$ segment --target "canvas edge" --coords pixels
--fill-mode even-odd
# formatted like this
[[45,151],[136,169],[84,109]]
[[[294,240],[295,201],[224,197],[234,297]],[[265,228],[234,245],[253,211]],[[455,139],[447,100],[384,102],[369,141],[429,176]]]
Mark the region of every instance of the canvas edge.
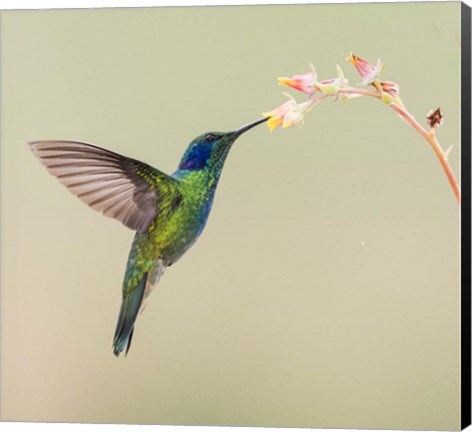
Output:
[[471,246],[471,138],[471,37],[471,9],[466,3],[461,2],[461,98],[462,102],[461,119],[461,187],[463,195],[461,217],[462,252],[461,257],[461,388],[461,430],[471,425]]

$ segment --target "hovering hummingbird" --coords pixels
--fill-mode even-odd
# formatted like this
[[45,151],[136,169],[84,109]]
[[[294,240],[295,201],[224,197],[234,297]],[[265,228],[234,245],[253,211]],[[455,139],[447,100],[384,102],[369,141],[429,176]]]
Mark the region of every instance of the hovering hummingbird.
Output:
[[210,132],[199,136],[192,141],[184,154],[176,171],[170,176],[142,162],[93,145],[74,141],[37,141],[29,144],[34,154],[47,169],[52,174],[76,196],[93,209],[119,221],[132,230],[136,231],[127,263],[122,290],[122,301],[113,342],[113,352],[117,356],[125,349],[128,354],[138,313],[143,310],[146,301],[167,267],[175,263],[195,242],[205,227],[225,160],[235,140],[243,133],[269,119],[262,118],[231,132]]

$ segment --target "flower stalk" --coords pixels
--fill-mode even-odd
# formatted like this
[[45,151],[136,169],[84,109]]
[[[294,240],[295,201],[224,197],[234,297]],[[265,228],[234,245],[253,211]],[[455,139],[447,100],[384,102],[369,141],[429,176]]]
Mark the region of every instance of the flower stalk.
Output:
[[448,156],[452,146],[447,151],[443,150],[436,136],[436,130],[443,122],[443,116],[439,108],[430,111],[425,119],[430,127],[429,132],[409,113],[399,95],[399,85],[390,81],[380,81],[379,76],[383,68],[382,62],[378,59],[375,66],[352,53],[347,60],[352,63],[361,77],[364,85],[372,86],[374,90],[350,86],[341,68],[337,66],[337,78],[319,81],[314,66],[310,65],[310,73],[295,75],[290,78],[284,77],[279,79],[279,84],[288,86],[302,92],[308,96],[308,101],[298,104],[294,98],[288,95],[289,101],[274,110],[262,114],[269,118],[268,125],[271,131],[281,124],[284,128],[291,127],[297,124],[302,125],[305,113],[309,112],[314,106],[329,98],[346,101],[358,97],[370,97],[378,99],[385,103],[411,126],[429,143],[440,162],[450,184],[457,201],[461,204],[461,192],[456,178],[448,160]]
[[448,161],[448,155],[452,147],[450,147],[445,153],[443,150],[437,139],[434,126],[428,133],[405,109],[404,109],[392,103],[391,108],[395,111],[426,139],[433,149],[436,155],[439,160],[444,171],[452,188],[457,201],[461,205],[461,194],[459,186],[453,171]]

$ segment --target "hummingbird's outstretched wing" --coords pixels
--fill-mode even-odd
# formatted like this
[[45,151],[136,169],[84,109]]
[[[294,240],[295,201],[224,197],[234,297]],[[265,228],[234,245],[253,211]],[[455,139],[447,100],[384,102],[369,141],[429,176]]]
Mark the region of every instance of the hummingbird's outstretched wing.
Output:
[[30,143],[32,151],[49,172],[53,175],[75,195],[92,208],[104,214],[121,222],[126,226],[138,232],[146,232],[158,212],[163,208],[179,201],[180,193],[177,185],[178,181],[164,173],[144,163],[93,145],[74,141],[39,141]]

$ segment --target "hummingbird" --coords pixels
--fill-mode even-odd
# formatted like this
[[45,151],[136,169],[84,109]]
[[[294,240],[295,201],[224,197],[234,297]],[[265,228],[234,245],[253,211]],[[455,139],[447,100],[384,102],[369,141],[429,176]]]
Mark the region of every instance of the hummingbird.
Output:
[[174,173],[169,175],[145,163],[88,143],[62,140],[37,141],[29,143],[31,150],[48,171],[54,176],[71,192],[91,208],[111,218],[115,219],[136,232],[133,239],[126,267],[122,289],[122,300],[113,341],[113,352],[117,357],[125,350],[125,356],[130,348],[137,316],[144,308],[149,296],[166,269],[177,261],[196,241],[204,229],[211,210],[216,190],[226,158],[233,144],[243,133],[268,120],[267,116],[230,132],[207,132],[192,140]]

